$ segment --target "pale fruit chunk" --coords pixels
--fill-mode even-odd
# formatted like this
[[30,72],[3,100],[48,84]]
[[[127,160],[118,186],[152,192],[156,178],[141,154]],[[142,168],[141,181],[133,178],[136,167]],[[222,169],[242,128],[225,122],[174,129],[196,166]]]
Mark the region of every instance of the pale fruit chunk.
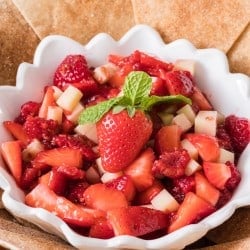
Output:
[[188,163],[185,169],[185,173],[187,176],[191,176],[194,173],[202,169],[202,167],[198,162],[193,159],[191,159]]
[[85,177],[88,182],[92,184],[99,183],[100,181],[100,175],[98,171],[95,167],[91,166],[86,170],[85,175]]
[[178,59],[174,64],[174,69],[183,70],[189,71],[190,72],[192,76],[194,76],[196,68],[196,61],[188,59]]
[[158,115],[161,119],[164,125],[168,125],[172,124],[172,119],[173,121],[174,115],[172,114],[167,113],[163,112],[159,112],[161,113],[158,113]]
[[96,130],[96,125],[92,123],[88,123],[84,124],[80,124],[75,127],[74,131],[78,134],[84,135],[85,136],[89,139],[96,143],[98,143],[97,131]]
[[187,139],[183,139],[181,142],[181,144],[182,148],[186,149],[189,155],[192,159],[197,160],[198,158],[198,151],[196,147]]
[[102,175],[101,180],[103,183],[106,183],[115,179],[117,179],[117,178],[122,176],[123,174],[124,173],[120,171],[118,172],[113,173],[107,172],[106,172]]
[[101,175],[102,175],[107,172],[103,167],[102,164],[101,157],[100,157],[96,159],[96,163],[98,170],[100,174]]
[[80,102],[76,105],[76,106],[71,113],[67,114],[66,113],[66,118],[70,121],[74,123],[77,123],[80,113],[83,111],[84,107]]
[[187,131],[192,127],[192,123],[190,121],[184,113],[182,113],[177,115],[173,118],[172,123],[173,124],[177,125],[181,128],[182,132],[183,133]]
[[23,160],[28,162],[34,159],[36,155],[40,152],[44,150],[44,145],[37,139],[33,139],[22,152],[22,156]]
[[199,111],[197,115],[196,114],[194,129],[195,133],[205,134],[207,135],[214,136],[216,135],[217,125],[217,111]]
[[72,112],[73,110],[77,105],[81,99],[83,95],[81,91],[75,87],[71,85],[70,84],[67,88],[60,96],[57,100],[56,102],[58,106],[59,106],[65,110],[69,112]]
[[234,163],[235,156],[233,152],[227,150],[222,148],[220,148],[220,154],[218,160],[219,163],[226,163],[228,161],[232,163]]
[[151,204],[147,204],[143,205],[139,205],[142,207],[150,208],[151,209],[155,209],[155,207]]
[[165,189],[162,189],[151,201],[151,203],[155,209],[165,212],[172,212],[177,210],[179,206],[179,204],[171,194]]
[[51,119],[58,122],[58,124],[61,124],[62,122],[63,113],[63,109],[61,107],[57,106],[48,106],[47,115],[47,119]]
[[195,120],[196,115],[192,107],[190,106],[192,105],[187,104],[186,105],[176,111],[177,114],[182,114],[182,113],[186,115],[186,116],[193,125]]
[[61,89],[56,86],[52,86],[53,90],[54,90],[54,94],[53,95],[55,100],[56,100],[60,97],[63,92]]
[[117,66],[112,63],[108,63],[101,66],[95,68],[93,72],[93,75],[95,79],[96,79],[98,83],[102,84],[107,82],[114,74],[117,70],[118,69]]
[[218,124],[223,124],[225,120],[225,115],[224,115],[221,113],[217,111],[217,124],[220,125]]

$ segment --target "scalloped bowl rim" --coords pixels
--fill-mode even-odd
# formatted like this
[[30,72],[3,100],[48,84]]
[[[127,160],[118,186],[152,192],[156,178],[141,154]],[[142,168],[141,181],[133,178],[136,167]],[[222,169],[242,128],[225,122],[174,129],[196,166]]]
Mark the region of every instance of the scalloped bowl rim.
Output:
[[[23,63],[19,66],[16,79],[16,86],[0,86],[0,122],[15,117],[17,110],[13,106],[18,107],[27,100],[37,100],[42,94],[42,87],[52,80],[53,73],[57,65],[69,53],[83,53],[91,66],[97,66],[104,62],[106,57],[110,52],[123,54],[127,54],[137,49],[156,55],[162,59],[172,61],[179,59],[195,59],[198,63],[195,79],[200,87],[206,94],[217,110],[221,109],[225,115],[233,113],[250,118],[250,81],[248,76],[238,73],[230,73],[227,58],[224,53],[216,49],[196,49],[189,41],[182,39],[166,44],[157,31],[146,25],[136,25],[127,32],[119,41],[115,41],[112,37],[105,33],[101,33],[92,38],[88,44],[83,45],[69,38],[58,35],[52,35],[43,39],[38,46],[34,55],[33,64]],[[231,216],[238,207],[250,205],[250,196],[247,191],[247,180],[250,180],[250,171],[245,166],[250,163],[250,144],[240,158],[238,165],[243,177],[230,202],[220,209],[197,224],[189,225],[170,234],[154,240],[145,240],[130,236],[119,236],[105,240],[80,236],[68,227],[61,219],[41,208],[32,208],[23,204],[24,195],[16,185],[13,179],[4,168],[0,167],[0,186],[4,191],[2,198],[4,205],[15,217],[28,220],[37,225],[44,230],[56,234],[74,246],[80,249],[120,249],[124,248],[143,249],[180,249],[204,236],[209,230],[221,224]],[[11,138],[0,124],[1,137],[0,143]],[[234,97],[237,92],[237,102],[230,102],[230,96]],[[0,157],[0,166],[4,165]],[[34,80],[39,87],[34,87]],[[219,98],[222,92],[224,98]],[[12,99],[17,94],[19,98]],[[224,81],[229,87],[225,88]]]

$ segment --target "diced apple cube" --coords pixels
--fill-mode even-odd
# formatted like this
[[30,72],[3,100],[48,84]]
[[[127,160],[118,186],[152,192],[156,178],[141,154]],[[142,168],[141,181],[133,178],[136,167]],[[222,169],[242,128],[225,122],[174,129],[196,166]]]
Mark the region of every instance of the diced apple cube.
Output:
[[220,153],[218,161],[220,163],[227,163],[225,162],[230,161],[232,163],[234,163],[235,156],[233,152],[227,150],[222,148],[220,148]]
[[143,205],[139,205],[142,207],[150,208],[151,209],[155,209],[155,207],[151,204],[147,204]]
[[97,183],[101,182],[100,181],[100,174],[99,174],[97,169],[95,167],[91,166],[86,170],[85,175],[87,176],[85,176],[87,181],[92,184]]
[[57,106],[48,106],[47,117],[47,119],[51,119],[58,122],[58,124],[61,124],[62,122],[63,113],[63,109],[61,107]]
[[173,124],[177,125],[181,128],[182,132],[182,133],[187,131],[192,127],[192,123],[190,121],[184,113],[182,113],[177,115],[173,118],[172,123]]
[[193,174],[197,171],[201,170],[202,168],[202,167],[198,162],[193,159],[191,159],[188,163],[185,169],[185,173],[187,176],[191,176]]
[[38,153],[44,150],[44,145],[37,139],[33,139],[22,152],[22,157],[24,161],[28,162],[34,159],[37,154]]
[[58,106],[59,106],[65,110],[69,112],[72,112],[73,110],[77,105],[81,99],[83,95],[81,91],[77,88],[71,85],[70,84],[67,88],[60,96],[57,100],[56,102]]
[[100,174],[101,175],[102,175],[107,172],[103,167],[102,164],[101,158],[100,157],[96,159],[96,163],[98,170]]
[[72,122],[75,123],[77,123],[80,113],[83,111],[84,107],[80,102],[76,105],[76,106],[71,113],[67,114],[66,113],[66,118]]
[[182,148],[186,149],[188,153],[192,159],[197,160],[198,158],[198,151],[196,147],[188,140],[187,139],[183,139],[181,142],[181,144]]
[[54,90],[54,94],[53,95],[55,100],[56,100],[60,97],[63,92],[61,89],[56,86],[52,86],[53,90]]
[[106,183],[115,179],[117,179],[117,178],[122,176],[123,174],[124,173],[120,171],[115,173],[106,172],[102,175],[101,180],[103,183]]
[[117,66],[112,63],[107,63],[107,64],[97,67],[94,69],[93,74],[94,78],[101,84],[106,83],[114,74],[117,70]]
[[179,206],[179,204],[171,194],[165,189],[162,189],[151,201],[151,203],[155,209],[165,212],[172,212],[177,210]]
[[174,69],[183,70],[189,71],[190,72],[192,76],[194,76],[196,67],[196,61],[188,59],[178,59],[174,64]]
[[191,105],[187,104],[186,105],[176,111],[177,114],[182,114],[182,113],[186,115],[186,116],[193,125],[194,123],[195,117],[196,115]]
[[174,117],[174,115],[172,114],[167,113],[163,112],[159,112],[158,115],[161,119],[164,125],[169,125],[171,124]]
[[201,110],[203,111],[199,111],[197,115],[196,115],[194,128],[195,132],[195,133],[206,134],[211,136],[215,136],[216,135],[217,125],[217,111],[205,111]]
[[92,123],[88,123],[84,124],[80,124],[75,127],[74,131],[78,134],[84,135],[85,136],[89,139],[96,143],[98,143],[97,131],[96,130],[96,125]]

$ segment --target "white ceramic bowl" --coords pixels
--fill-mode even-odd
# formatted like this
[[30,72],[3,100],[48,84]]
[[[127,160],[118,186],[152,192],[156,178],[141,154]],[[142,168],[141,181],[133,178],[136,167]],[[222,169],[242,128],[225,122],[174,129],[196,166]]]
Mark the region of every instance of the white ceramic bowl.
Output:
[[[43,92],[43,86],[52,82],[53,74],[58,64],[66,55],[79,53],[84,54],[91,66],[97,66],[105,62],[106,57],[111,53],[126,55],[137,49],[156,55],[163,60],[172,61],[179,59],[195,59],[198,63],[197,72],[195,76],[196,82],[206,94],[216,109],[226,115],[233,114],[250,118],[250,79],[246,75],[229,73],[227,58],[223,53],[215,49],[196,49],[189,41],[181,39],[168,44],[165,44],[158,33],[150,27],[143,25],[137,25],[130,30],[118,41],[113,40],[109,35],[101,33],[94,37],[88,44],[84,46],[68,38],[61,36],[49,36],[42,40],[35,52],[33,64],[22,63],[17,72],[16,87],[6,86],[0,87],[0,143],[11,138],[2,125],[2,121],[12,119],[18,114],[20,105],[28,100],[39,101]],[[16,185],[12,177],[0,166],[0,187],[5,190],[2,197],[4,206],[15,216],[30,221],[45,230],[60,236],[79,249],[121,249],[125,248],[136,249],[181,249],[205,235],[207,231],[221,224],[231,216],[238,207],[250,205],[249,183],[250,179],[250,144],[240,158],[238,166],[242,174],[242,180],[229,203],[197,224],[189,225],[170,234],[155,240],[144,240],[128,236],[121,236],[106,240],[83,237],[71,230],[63,221],[52,214],[42,209],[28,207],[23,203],[24,197],[23,193]],[[0,165],[4,165],[1,158]]]

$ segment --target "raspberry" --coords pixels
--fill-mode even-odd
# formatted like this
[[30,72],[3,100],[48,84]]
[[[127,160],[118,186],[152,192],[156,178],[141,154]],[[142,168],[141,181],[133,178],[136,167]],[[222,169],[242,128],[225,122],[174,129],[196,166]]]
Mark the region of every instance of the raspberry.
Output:
[[35,138],[39,140],[44,144],[46,148],[51,148],[51,141],[54,135],[55,135],[59,132],[60,128],[57,122],[53,120],[47,120],[43,118],[29,116],[24,124],[24,129],[30,140],[35,139]]
[[53,138],[52,143],[55,147],[69,147],[73,148],[80,149],[83,156],[85,160],[91,161],[95,160],[97,157],[92,148],[94,145],[94,143],[93,143],[85,137],[78,135],[70,135],[61,134],[57,135]]
[[155,175],[158,176],[165,176],[171,178],[177,178],[183,176],[185,173],[185,169],[190,159],[190,157],[188,153],[185,149],[175,149],[174,151],[168,152],[167,151],[160,155],[160,158],[154,162],[152,170]]
[[222,124],[218,126],[216,136],[218,139],[219,146],[227,150],[232,151],[233,151],[233,147],[231,141],[231,139],[225,128],[225,126],[226,125]]
[[31,101],[24,103],[21,107],[20,114],[15,118],[15,122],[17,122],[21,124],[23,124],[26,120],[28,116],[37,116],[39,111],[40,105],[39,103]]
[[225,127],[228,134],[230,135],[232,142],[233,147],[236,153],[241,153],[245,148],[250,141],[250,124],[248,119],[244,118],[236,117],[235,115],[231,115],[225,118]]
[[241,175],[239,171],[235,165],[236,164],[234,164],[230,162],[226,162],[226,166],[227,164],[230,168],[231,172],[231,176],[226,183],[225,186],[228,190],[232,192],[238,185],[241,180]]
[[190,192],[194,192],[195,190],[195,183],[194,176],[185,176],[175,179],[173,179],[172,186],[172,187],[170,190],[171,193],[178,202],[180,203],[184,200],[185,196],[186,193]]
[[225,205],[231,198],[232,197],[232,193],[229,190],[225,188],[226,189],[224,189],[220,191],[221,193],[218,201],[216,205],[217,210],[218,209]]
[[74,86],[76,87],[84,93],[84,96],[88,96],[93,94],[94,93],[98,90],[98,86],[93,77],[87,65],[86,59],[81,55],[68,55],[62,62],[58,67],[55,73],[53,82],[55,86],[59,87],[60,89],[65,90],[69,84]]
[[76,203],[84,205],[85,201],[84,200],[84,195],[83,195],[85,190],[86,190],[89,185],[86,181],[82,181],[76,182],[74,181],[68,185],[68,191],[65,197],[74,203]]

